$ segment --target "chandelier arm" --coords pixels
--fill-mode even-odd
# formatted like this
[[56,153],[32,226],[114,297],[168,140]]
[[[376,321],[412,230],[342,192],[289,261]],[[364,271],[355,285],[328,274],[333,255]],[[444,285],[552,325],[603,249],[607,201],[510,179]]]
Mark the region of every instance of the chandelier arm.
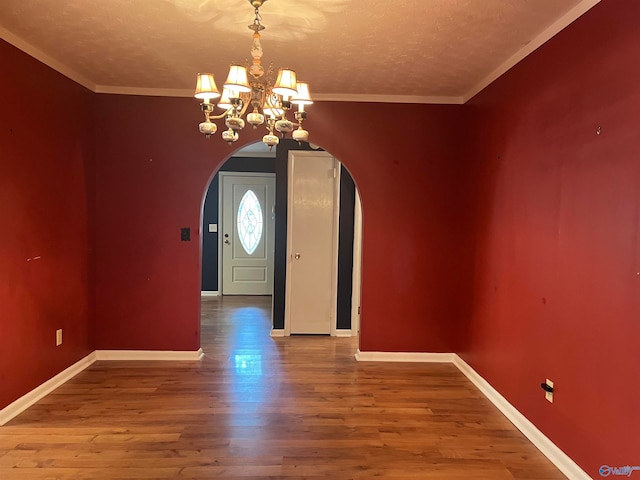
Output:
[[222,114],[218,115],[210,115],[209,114],[208,119],[218,120],[226,117],[229,111],[232,107],[228,108],[230,109],[225,110]]

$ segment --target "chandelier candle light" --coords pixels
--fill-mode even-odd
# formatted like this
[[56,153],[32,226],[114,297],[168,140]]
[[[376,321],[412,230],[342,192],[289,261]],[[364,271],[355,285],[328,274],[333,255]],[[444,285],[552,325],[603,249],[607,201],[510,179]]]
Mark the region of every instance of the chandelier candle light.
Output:
[[[308,83],[297,81],[295,71],[283,68],[279,69],[275,83],[272,84],[273,69],[271,65],[266,71],[261,65],[262,49],[259,32],[265,29],[261,22],[259,8],[268,0],[248,0],[255,10],[255,20],[248,28],[254,32],[251,53],[254,62],[248,68],[240,65],[231,65],[221,96],[215,82],[213,74],[198,74],[194,97],[202,101],[200,106],[206,120],[199,124],[199,131],[208,138],[217,131],[217,125],[211,121],[224,118],[228,129],[222,132],[222,138],[230,144],[238,140],[240,131],[246,126],[243,117],[250,105],[253,110],[246,115],[246,121],[255,128],[259,125],[266,123],[266,127],[269,133],[263,137],[263,142],[271,148],[279,143],[279,138],[274,133],[274,129],[284,137],[287,133],[292,133],[293,139],[299,142],[308,141],[309,132],[301,126],[306,117],[305,106],[313,103],[310,96]],[[299,109],[294,113],[297,123],[288,120],[286,116],[288,111],[292,109],[295,104]],[[218,99],[217,106],[225,111],[219,115],[214,115],[213,99]]]

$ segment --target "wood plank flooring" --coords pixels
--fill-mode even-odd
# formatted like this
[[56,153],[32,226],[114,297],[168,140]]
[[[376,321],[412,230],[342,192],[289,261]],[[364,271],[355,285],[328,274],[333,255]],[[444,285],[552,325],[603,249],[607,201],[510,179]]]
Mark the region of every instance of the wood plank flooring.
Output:
[[0,480],[29,479],[243,479],[435,479],[450,480],[565,479],[453,365],[362,363],[354,361],[357,339],[308,336],[270,339],[270,297],[215,297],[202,300],[202,345],[206,355],[202,362],[98,362],[0,429]]

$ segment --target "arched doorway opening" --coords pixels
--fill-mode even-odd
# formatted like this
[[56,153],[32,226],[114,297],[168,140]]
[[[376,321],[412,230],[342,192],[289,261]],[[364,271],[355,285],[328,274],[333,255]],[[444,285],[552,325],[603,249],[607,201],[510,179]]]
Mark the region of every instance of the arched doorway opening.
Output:
[[[264,222],[268,221],[267,216],[274,215],[275,222],[274,276],[271,311],[271,336],[283,336],[285,327],[285,309],[287,254],[287,223],[288,179],[287,170],[289,151],[322,149],[284,139],[275,151],[270,154],[255,144],[237,151],[228,158],[218,171],[213,174],[204,195],[202,214],[202,298],[224,297],[224,259],[222,253],[226,233],[221,232],[221,180],[228,172],[252,174],[276,174],[276,197],[274,210],[266,208]],[[361,206],[357,187],[348,170],[340,163],[339,201],[340,205],[339,243],[336,255],[338,260],[335,323],[331,333],[337,336],[357,336],[359,330],[361,251]]]

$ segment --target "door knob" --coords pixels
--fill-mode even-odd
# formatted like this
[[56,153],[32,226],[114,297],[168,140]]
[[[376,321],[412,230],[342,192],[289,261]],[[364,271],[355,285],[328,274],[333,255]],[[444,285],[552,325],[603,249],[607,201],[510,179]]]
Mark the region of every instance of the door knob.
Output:
[[230,245],[230,241],[227,239],[225,239],[224,242],[225,244]]
[[295,259],[298,260],[301,258],[301,254],[300,253],[296,253],[294,256]]

